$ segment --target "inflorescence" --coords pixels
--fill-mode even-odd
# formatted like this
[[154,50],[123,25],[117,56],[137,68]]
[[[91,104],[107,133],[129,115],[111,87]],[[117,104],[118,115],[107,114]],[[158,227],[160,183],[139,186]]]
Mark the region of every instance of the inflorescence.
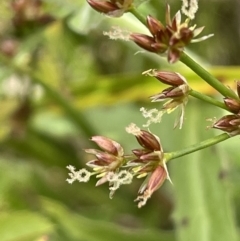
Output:
[[[159,138],[148,130],[142,130],[134,124],[130,124],[126,129],[128,133],[133,134],[141,147],[134,148],[131,154],[125,154],[123,147],[118,142],[103,136],[94,136],[90,139],[97,144],[100,149],[85,149],[85,152],[96,157],[87,163],[88,169],[84,168],[76,171],[74,167],[70,165],[66,167],[70,170],[67,182],[71,184],[76,181],[83,182],[88,182],[92,175],[98,178],[96,186],[109,182],[110,199],[120,186],[132,183],[134,178],[145,178],[139,190],[137,199],[138,207],[142,207],[157,189],[162,186],[166,179],[170,180],[166,164],[169,159],[169,154],[164,153],[161,143]],[[143,34],[137,33],[122,32],[120,28],[114,28],[114,32],[104,33],[114,39],[120,38],[126,40],[132,40],[139,46],[148,51],[162,55],[166,55],[169,62],[174,63],[179,60],[184,49],[188,44],[207,39],[213,35],[205,36],[199,39],[194,38],[202,32],[203,27],[197,29],[195,25],[189,27],[190,19],[193,19],[198,8],[198,0],[183,0],[182,12],[189,17],[182,24],[180,10],[172,19],[169,5],[167,5],[166,12],[165,25],[155,18],[151,16],[147,16],[146,25],[150,32],[151,36]],[[150,97],[152,102],[164,102],[160,110],[154,109],[147,110],[143,107],[140,109],[147,122],[143,127],[149,127],[151,123],[156,123],[160,122],[163,114],[170,113],[178,108],[179,110],[179,116],[175,122],[174,128],[178,126],[181,130],[183,124],[185,108],[191,91],[186,79],[180,74],[176,72],[162,71],[154,69],[149,69],[142,74],[153,77],[161,82],[171,86]],[[224,116],[213,123],[211,127],[226,132],[231,136],[240,134],[240,98],[225,97],[224,102],[227,108],[232,114]],[[134,0],[87,0],[90,6],[99,12],[106,14],[112,17],[118,17],[134,8]],[[237,89],[238,97],[240,97],[240,81],[237,81]],[[93,171],[88,171],[90,167]]]
[[90,177],[94,175],[99,179],[95,185],[98,186],[108,182],[109,183],[110,197],[111,198],[116,190],[122,185],[129,184],[131,183],[133,178],[146,178],[139,190],[139,194],[136,200],[138,203],[138,207],[142,207],[151,196],[163,183],[166,178],[170,180],[167,169],[164,157],[164,153],[160,141],[158,137],[148,131],[139,129],[135,124],[130,124],[126,129],[127,132],[134,135],[141,147],[132,150],[132,154],[125,154],[121,145],[115,141],[102,136],[94,136],[91,140],[95,142],[99,146],[100,150],[94,149],[87,149],[84,151],[95,156],[95,158],[87,163],[88,167],[92,168],[92,172],[84,168],[77,171],[71,165],[67,167],[70,172],[67,182],[71,184],[75,181],[84,182],[89,181]]

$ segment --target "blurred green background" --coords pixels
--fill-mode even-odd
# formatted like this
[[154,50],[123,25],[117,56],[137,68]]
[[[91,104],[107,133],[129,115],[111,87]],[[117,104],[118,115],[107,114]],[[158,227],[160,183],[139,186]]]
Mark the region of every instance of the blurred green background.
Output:
[[[182,64],[169,65],[164,59],[145,52],[136,54],[140,49],[130,42],[109,40],[102,32],[110,30],[111,26],[119,26],[130,31],[143,32],[147,30],[129,13],[118,19],[113,19],[93,11],[84,0],[1,0],[0,9],[0,160],[0,241],[117,241],[121,240],[132,241],[203,241],[240,240],[239,230],[240,216],[240,171],[239,136],[212,148],[171,161],[168,166],[173,185],[167,182],[154,194],[145,207],[139,210],[133,201],[136,197],[141,180],[135,181],[117,191],[113,199],[109,199],[108,185],[102,185],[96,189],[94,177],[89,183],[69,185],[65,180],[68,176],[67,164],[81,168],[92,158],[84,153],[82,149],[94,146],[88,139],[93,135],[107,136],[121,143],[127,152],[138,146],[134,138],[125,132],[125,127],[132,122],[142,126],[145,122],[139,111],[140,107],[153,108],[160,108],[160,103],[150,103],[148,97],[161,91],[164,86],[154,79],[140,75],[144,71],[151,68],[177,71],[186,77],[193,89],[221,98],[206,84]],[[203,34],[215,33],[214,37],[198,44],[192,44],[187,51],[217,77],[228,86],[234,86],[234,81],[240,78],[240,29],[239,0],[200,0],[196,21],[199,26],[206,26]],[[164,150],[168,152],[178,150],[219,133],[205,128],[212,123],[206,122],[206,118],[221,117],[224,113],[220,110],[191,98],[186,111],[186,120],[182,130],[173,130],[175,113],[163,117],[163,123],[151,126],[151,131],[160,136]],[[165,4],[170,2],[173,14],[181,7],[181,1],[152,0],[138,8],[145,15],[150,14],[164,21]]]

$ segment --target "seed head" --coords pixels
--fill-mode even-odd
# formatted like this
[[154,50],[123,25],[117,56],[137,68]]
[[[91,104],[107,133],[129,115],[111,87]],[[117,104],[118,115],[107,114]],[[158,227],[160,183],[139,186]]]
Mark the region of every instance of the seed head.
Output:
[[123,149],[120,144],[106,137],[100,136],[94,136],[90,139],[93,141],[103,150],[109,153],[114,155],[121,156],[123,155]]
[[238,115],[226,115],[217,121],[213,124],[213,128],[218,129],[224,131],[228,133],[232,136],[239,134],[240,134],[240,116]]
[[160,188],[168,176],[167,172],[163,166],[159,165],[148,177],[141,187],[139,191],[139,195],[135,201],[139,202],[138,203],[138,207],[140,208],[145,205],[147,201],[158,188]]
[[107,1],[99,0],[87,0],[88,3],[92,8],[101,13],[103,13],[113,17],[119,17],[121,16],[130,9],[131,9],[133,1],[134,0],[105,0]]
[[224,101],[225,104],[232,113],[238,114],[240,110],[240,101],[232,98],[226,97],[225,96]]
[[119,9],[114,3],[106,1],[89,0],[87,0],[88,4],[94,9],[99,12],[103,13],[107,13],[112,12]]
[[152,36],[145,35],[143,34],[139,34],[135,33],[131,35],[131,39],[139,46],[147,51],[154,52],[158,54],[167,53],[168,60],[170,63],[174,63],[180,58],[181,54],[185,47],[187,45],[191,42],[196,42],[204,40],[212,36],[212,35],[207,36],[199,39],[193,39],[204,29],[202,28],[195,29],[196,26],[189,26],[189,19],[182,23],[181,22],[181,16],[180,12],[177,12],[173,19],[171,19],[170,6],[168,5],[166,10],[165,25],[160,22],[160,21],[149,15],[147,18],[147,26]]

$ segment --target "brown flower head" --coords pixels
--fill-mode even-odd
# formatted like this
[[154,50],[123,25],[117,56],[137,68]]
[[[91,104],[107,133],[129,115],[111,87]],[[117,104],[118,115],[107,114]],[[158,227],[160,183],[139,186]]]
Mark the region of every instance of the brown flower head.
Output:
[[168,175],[167,171],[165,167],[161,165],[158,165],[153,172],[149,174],[149,175],[143,183],[139,190],[139,195],[135,201],[139,202],[138,203],[138,206],[139,208],[145,205],[147,201],[157,189],[161,187],[164,182],[168,177]]
[[87,182],[90,178],[91,175],[96,175],[97,178],[100,178],[96,184],[98,186],[104,183],[109,182],[110,186],[110,197],[112,197],[114,193],[121,185],[130,183],[132,179],[132,174],[125,170],[120,170],[123,165],[125,160],[124,157],[124,153],[123,149],[121,145],[115,141],[105,137],[101,136],[95,136],[90,139],[98,145],[101,150],[93,149],[85,149],[85,153],[93,154],[96,158],[93,160],[88,162],[87,165],[93,169],[93,172],[90,172],[85,169],[80,169],[79,171],[75,171],[75,168],[71,166],[66,167],[70,170],[69,176],[71,178],[66,180],[70,183],[72,183],[77,180],[80,182]]
[[[179,107],[180,110],[179,115],[175,122],[174,127],[175,129],[178,125],[181,130],[183,123],[184,117],[185,107],[188,101],[188,97],[191,90],[185,78],[181,75],[179,73],[166,71],[158,71],[154,69],[150,69],[142,74],[148,75],[157,79],[161,82],[165,84],[171,85],[171,87],[166,88],[161,92],[150,97],[153,102],[157,102],[166,101],[163,105],[162,110],[158,111],[153,110],[147,111],[143,108],[141,108],[144,117],[149,119],[146,126],[148,126],[152,123],[160,122],[161,118],[164,113],[170,113]],[[153,113],[156,115],[153,118]]]
[[154,69],[150,69],[150,70],[144,72],[143,74],[146,74],[150,76],[154,77],[160,81],[161,82],[168,85],[175,86],[179,86],[187,83],[186,79],[180,74],[176,72],[164,71],[159,71]]
[[240,114],[240,81],[236,81],[236,84],[237,94],[239,98],[238,99],[234,99],[230,97],[226,97],[224,98],[224,102],[229,111],[235,114]]
[[224,102],[226,106],[229,110],[230,111],[235,114],[238,114],[240,111],[240,100],[237,100],[229,97],[225,97],[224,100]]
[[164,154],[159,138],[153,134],[148,131],[142,130],[138,128],[135,124],[131,124],[126,128],[127,132],[133,134],[136,138],[138,142],[142,147],[142,148],[132,150],[137,159],[128,162],[127,166],[131,168],[133,175],[139,178],[146,177],[146,178],[139,190],[139,195],[136,200],[140,203],[138,203],[138,207],[142,207],[156,190],[161,186],[166,179],[170,179],[168,173],[164,157]]
[[132,5],[134,0],[87,0],[88,3],[92,8],[101,13],[103,13],[113,17],[119,17],[121,16],[130,9],[132,8]]
[[123,153],[124,155],[123,149],[120,144],[106,137],[100,136],[95,136],[90,139],[95,142],[102,150],[90,149],[85,149],[85,152],[95,155],[96,159],[93,160],[87,163],[88,166],[93,168],[94,170],[98,172],[98,176],[96,177],[101,177],[101,179],[97,182],[97,186],[102,184],[108,181],[108,173],[111,172],[115,173],[123,163]]
[[212,127],[216,129],[218,129],[224,131],[228,133],[232,136],[240,134],[240,89],[240,81],[237,81],[236,83],[238,99],[235,99],[230,97],[226,97],[224,98],[224,102],[229,111],[233,113],[234,114],[224,116],[218,120],[213,123]]
[[218,129],[224,131],[228,133],[232,136],[240,134],[240,116],[238,115],[227,115],[221,118],[213,124],[212,128]]
[[189,19],[182,23],[181,22],[181,15],[180,10],[171,20],[170,10],[170,6],[167,4],[165,25],[153,17],[149,15],[147,18],[147,26],[152,36],[151,37],[147,35],[142,34],[134,33],[130,35],[130,39],[134,41],[138,45],[148,51],[158,53],[158,54],[167,53],[168,60],[170,63],[174,63],[180,58],[181,52],[185,49],[183,48],[191,42],[196,42],[207,39],[213,35],[206,36],[202,38],[198,39],[193,39],[203,31],[203,27],[195,29],[196,25],[189,27]]

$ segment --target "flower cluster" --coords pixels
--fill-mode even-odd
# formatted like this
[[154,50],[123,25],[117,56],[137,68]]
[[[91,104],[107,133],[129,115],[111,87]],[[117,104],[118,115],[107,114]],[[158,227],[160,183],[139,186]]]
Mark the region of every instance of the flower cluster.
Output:
[[132,151],[136,158],[126,164],[128,165],[126,166],[131,167],[131,172],[138,178],[146,177],[145,181],[144,181],[139,190],[139,195],[136,200],[140,203],[138,203],[138,207],[142,207],[155,191],[160,187],[161,187],[166,178],[170,180],[168,173],[165,161],[164,154],[161,144],[160,139],[156,136],[148,131],[142,130],[134,124],[130,124],[126,129],[127,132],[134,135],[142,148],[134,149]]
[[163,105],[162,109],[159,111],[155,109],[148,111],[144,108],[139,109],[142,111],[144,117],[149,119],[145,126],[149,126],[152,123],[156,123],[161,121],[161,118],[164,113],[170,113],[179,107],[180,109],[179,116],[175,122],[174,127],[175,129],[178,125],[181,130],[183,123],[184,117],[185,107],[188,101],[188,96],[191,89],[190,88],[185,78],[181,75],[179,73],[166,71],[159,71],[152,69],[144,72],[144,74],[154,77],[163,83],[172,86],[165,89],[161,92],[157,94],[150,97],[153,102],[158,102],[168,100]]
[[70,184],[77,180],[80,182],[86,182],[90,179],[91,175],[96,175],[97,178],[100,178],[96,184],[96,187],[109,181],[110,187],[110,197],[112,197],[113,193],[118,189],[120,185],[125,184],[131,183],[132,177],[131,173],[126,173],[128,172],[120,170],[121,166],[123,165],[125,161],[123,148],[120,144],[108,138],[101,136],[95,136],[90,139],[93,141],[99,146],[101,150],[93,149],[86,149],[85,152],[91,154],[95,155],[96,159],[88,162],[86,165],[93,169],[93,172],[90,172],[85,169],[82,169],[76,172],[74,167],[70,166],[66,167],[71,171],[70,175],[70,179],[66,179]]
[[167,53],[168,60],[170,63],[174,63],[180,58],[181,52],[185,49],[183,48],[191,42],[197,42],[205,39],[213,35],[206,36],[202,38],[198,39],[193,39],[201,33],[204,27],[199,28],[195,29],[196,25],[189,27],[189,19],[182,23],[181,22],[181,14],[179,10],[175,15],[172,20],[170,13],[170,8],[168,4],[166,12],[166,25],[164,26],[161,22],[149,15],[147,18],[147,26],[152,36],[150,36],[143,34],[135,33],[131,34],[130,39],[134,41],[137,45],[148,51],[153,52],[160,54]]
[[86,149],[85,152],[94,155],[96,159],[92,160],[87,163],[87,166],[93,169],[92,173],[84,168],[76,172],[74,166],[67,166],[70,172],[67,182],[71,184],[75,181],[83,182],[87,182],[93,174],[100,179],[96,182],[96,187],[109,181],[110,199],[116,190],[123,184],[131,184],[133,177],[141,178],[146,177],[146,178],[139,190],[139,195],[136,200],[138,203],[138,207],[142,207],[151,196],[163,183],[166,178],[170,180],[167,169],[164,157],[164,153],[160,141],[158,137],[147,131],[139,129],[135,124],[131,124],[126,128],[127,132],[133,134],[142,148],[133,149],[131,155],[125,155],[122,146],[114,140],[101,136],[94,136],[91,140],[95,142],[99,146],[101,150],[93,149]]
[[103,13],[113,17],[119,17],[121,16],[130,9],[132,8],[132,5],[134,0],[106,0],[108,1],[102,0],[87,0],[88,3],[92,8],[101,13]]
[[[216,129],[219,129],[228,133],[232,136],[239,134],[240,134],[240,99],[234,99],[229,97],[225,97],[224,100],[224,102],[229,111],[233,113],[234,114],[224,116],[214,123],[212,127]],[[239,98],[240,96],[240,81],[237,81],[237,92]]]

